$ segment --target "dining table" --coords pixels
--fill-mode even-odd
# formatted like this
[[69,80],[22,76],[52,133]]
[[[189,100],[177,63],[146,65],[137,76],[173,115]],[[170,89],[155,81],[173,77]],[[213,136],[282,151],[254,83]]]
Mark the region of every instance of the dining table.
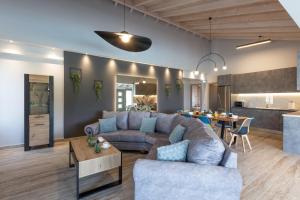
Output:
[[[220,115],[216,115],[206,116],[209,118],[213,121],[216,121],[221,124],[221,131],[220,138],[224,140],[225,131],[225,127],[226,123],[230,123],[232,124],[232,128],[234,129],[238,126],[236,126],[237,122],[245,120],[248,117],[243,116],[239,116],[235,115],[232,116],[219,114]],[[198,113],[200,114],[191,114],[191,117],[196,118],[198,118],[204,114],[202,113]]]

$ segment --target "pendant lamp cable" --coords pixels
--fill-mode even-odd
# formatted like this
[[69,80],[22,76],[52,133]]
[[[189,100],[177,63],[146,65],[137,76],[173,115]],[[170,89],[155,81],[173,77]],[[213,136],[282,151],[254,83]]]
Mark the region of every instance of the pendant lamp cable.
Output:
[[126,18],[125,13],[125,0],[124,0],[123,7],[123,29],[125,32],[125,16]]
[[212,52],[212,41],[211,43],[212,39],[212,25],[211,20],[212,22],[212,17],[209,17],[209,22],[210,34],[209,38],[210,44],[210,55]]

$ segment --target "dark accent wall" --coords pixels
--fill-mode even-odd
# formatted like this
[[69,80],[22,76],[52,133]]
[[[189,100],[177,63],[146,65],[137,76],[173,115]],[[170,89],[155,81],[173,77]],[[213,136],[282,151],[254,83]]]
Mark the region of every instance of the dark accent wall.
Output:
[[[158,112],[172,113],[183,108],[183,90],[178,91],[175,86],[177,78],[182,78],[182,74],[181,70],[148,65],[119,60],[100,57],[70,52],[64,52],[64,134],[65,138],[73,137],[77,136],[84,135],[83,129],[85,125],[96,121],[100,116],[102,110],[114,110],[115,106],[115,90],[116,76],[119,74],[146,77],[152,77],[157,79],[158,87]],[[70,68],[79,68],[82,72],[82,79],[78,93],[74,93],[72,82],[69,76],[69,72]],[[97,101],[95,93],[93,89],[94,84],[94,80],[103,80],[103,85],[102,96],[101,100]],[[172,90],[169,98],[165,94],[165,84],[171,84]]]

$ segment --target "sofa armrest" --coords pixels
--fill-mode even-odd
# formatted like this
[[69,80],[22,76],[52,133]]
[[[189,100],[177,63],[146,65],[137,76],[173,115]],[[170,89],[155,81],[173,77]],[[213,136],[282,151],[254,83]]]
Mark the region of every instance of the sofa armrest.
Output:
[[84,131],[86,135],[95,135],[99,134],[99,129],[100,127],[99,122],[98,122],[91,124],[87,125],[84,127]]
[[133,172],[135,187],[135,200],[174,200],[178,199],[183,200],[239,200],[242,187],[242,179],[238,169],[232,169],[220,166],[215,166],[201,165],[192,163],[176,162],[172,162],[140,159],[135,163]]

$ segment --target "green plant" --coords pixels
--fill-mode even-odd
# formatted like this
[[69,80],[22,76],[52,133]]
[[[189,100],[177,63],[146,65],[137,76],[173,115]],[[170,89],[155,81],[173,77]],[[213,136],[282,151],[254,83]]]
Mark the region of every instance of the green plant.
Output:
[[183,81],[180,79],[176,79],[176,88],[179,92],[183,87]]
[[77,93],[79,92],[80,85],[81,81],[81,75],[80,71],[71,71],[70,76],[70,78],[73,84],[74,91]]
[[165,93],[167,97],[170,96],[171,92],[171,85],[169,84],[165,84]]
[[101,94],[103,86],[103,85],[102,81],[95,81],[94,84],[95,93],[97,98],[97,100],[101,99]]

